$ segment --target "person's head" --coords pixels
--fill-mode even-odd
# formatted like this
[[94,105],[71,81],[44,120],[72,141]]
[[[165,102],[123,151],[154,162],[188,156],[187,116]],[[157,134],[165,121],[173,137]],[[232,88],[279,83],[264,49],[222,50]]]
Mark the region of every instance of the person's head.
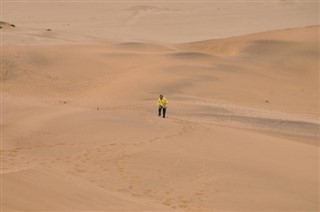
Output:
[[162,93],[159,97],[161,100],[163,97]]

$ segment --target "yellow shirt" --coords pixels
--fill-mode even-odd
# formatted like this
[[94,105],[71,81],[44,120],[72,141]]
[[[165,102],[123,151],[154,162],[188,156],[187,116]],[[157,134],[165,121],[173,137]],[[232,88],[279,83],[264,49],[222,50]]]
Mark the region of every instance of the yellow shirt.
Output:
[[166,105],[168,102],[168,101],[164,96],[162,99],[158,98],[157,103],[158,106],[166,107]]

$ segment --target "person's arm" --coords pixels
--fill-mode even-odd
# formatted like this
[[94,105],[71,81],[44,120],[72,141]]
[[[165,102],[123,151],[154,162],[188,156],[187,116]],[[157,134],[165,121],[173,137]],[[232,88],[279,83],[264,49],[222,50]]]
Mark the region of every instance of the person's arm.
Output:
[[166,98],[165,98],[163,102],[163,105],[166,109],[168,101]]

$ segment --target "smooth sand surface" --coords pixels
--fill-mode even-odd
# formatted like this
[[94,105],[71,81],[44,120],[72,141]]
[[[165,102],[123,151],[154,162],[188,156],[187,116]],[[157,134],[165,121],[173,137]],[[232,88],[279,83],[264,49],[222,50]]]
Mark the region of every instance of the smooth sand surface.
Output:
[[[1,211],[319,211],[319,34],[317,2],[302,3],[287,1],[276,1],[270,3],[215,3],[123,2],[119,3],[57,2],[45,3],[8,1],[2,3],[3,19],[1,23],[1,104],[2,108],[1,125]],[[158,117],[156,101],[161,92],[170,100],[166,119]]]
[[[43,1],[31,0],[25,1],[11,0],[2,2],[2,20],[14,23],[18,28],[14,37],[4,34],[4,44],[15,45],[24,45],[28,44],[39,45],[44,42],[48,44],[67,43],[101,42],[107,39],[125,42],[131,41],[140,42],[167,42],[174,43],[196,41],[229,37],[271,30],[290,28],[319,24],[319,1],[298,2],[300,1],[281,0],[256,2],[246,1],[170,1],[141,1],[129,0],[109,1],[105,0],[92,2],[84,0],[72,1],[59,0],[53,1]],[[51,29],[51,34],[46,30]]]

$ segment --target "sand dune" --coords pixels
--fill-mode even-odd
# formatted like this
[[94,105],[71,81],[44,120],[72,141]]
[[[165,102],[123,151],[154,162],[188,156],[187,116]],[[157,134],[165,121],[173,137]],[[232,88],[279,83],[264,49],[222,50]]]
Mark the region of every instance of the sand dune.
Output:
[[[89,97],[103,103],[102,93],[116,99],[135,98],[139,97],[150,98],[159,92],[170,93],[172,89],[177,90],[176,94],[181,95],[199,96],[205,98],[212,98],[237,102],[267,108],[282,108],[287,112],[306,112],[315,118],[319,114],[317,109],[318,103],[318,66],[319,52],[317,46],[318,27],[310,27],[302,29],[281,31],[240,37],[234,39],[241,47],[234,46],[239,53],[230,56],[220,55],[220,51],[209,47],[217,44],[219,46],[221,42],[228,43],[230,39],[204,42],[209,44],[197,43],[180,45],[159,44],[155,45],[140,43],[92,45],[81,46],[77,45],[70,46],[20,47],[4,47],[2,74],[5,80],[4,89],[13,94],[29,94],[33,96],[47,96],[48,94],[63,98],[67,97],[82,96],[89,92]],[[290,37],[290,34],[295,34],[297,39],[286,42],[271,38],[275,34],[283,33],[282,37]],[[236,84],[237,86],[224,86],[227,84]],[[205,50],[200,46],[210,46]],[[141,91],[148,91],[149,95]],[[266,100],[270,101],[270,104],[266,104]],[[45,48],[46,53],[42,54]],[[270,42],[266,37],[270,37]],[[127,92],[129,88],[131,92]]]
[[[30,1],[24,2],[11,0],[3,2],[3,20],[14,23],[23,33],[16,35],[14,39],[8,33],[3,33],[3,45],[32,45],[68,43],[100,42],[106,39],[125,42],[168,42],[173,43],[199,41],[211,39],[223,38],[279,29],[294,28],[319,24],[319,2],[315,2],[270,1],[255,3],[242,1],[238,2],[208,1],[199,3],[190,1],[182,2],[176,1],[172,2],[150,1],[139,2],[135,1],[122,1],[118,2],[106,1],[93,3],[84,1],[76,2],[57,1],[49,2]],[[47,33],[48,28],[53,30]]]
[[[319,141],[320,135],[319,108],[319,29],[317,3],[278,1],[259,3],[244,3],[205,2],[201,4],[194,2],[141,2],[97,3],[75,2],[30,2],[7,1],[3,3],[3,19],[9,22],[1,22],[1,98],[2,106],[1,129],[1,211],[319,211]],[[162,92],[169,100],[167,119],[158,118],[156,100]]]
[[[318,79],[319,51],[317,47],[319,26],[269,32],[233,38],[182,44],[106,43],[99,45],[73,45],[25,47],[4,47],[2,74],[4,105],[2,160],[3,191],[6,197],[2,199],[3,209],[40,210],[44,209],[57,210],[154,210],[167,211],[172,209],[193,210],[276,210],[298,210],[315,211],[318,207],[318,154],[319,142]],[[170,100],[168,119],[163,120],[156,117],[155,98],[163,91]],[[297,35],[285,41],[290,34]]]

